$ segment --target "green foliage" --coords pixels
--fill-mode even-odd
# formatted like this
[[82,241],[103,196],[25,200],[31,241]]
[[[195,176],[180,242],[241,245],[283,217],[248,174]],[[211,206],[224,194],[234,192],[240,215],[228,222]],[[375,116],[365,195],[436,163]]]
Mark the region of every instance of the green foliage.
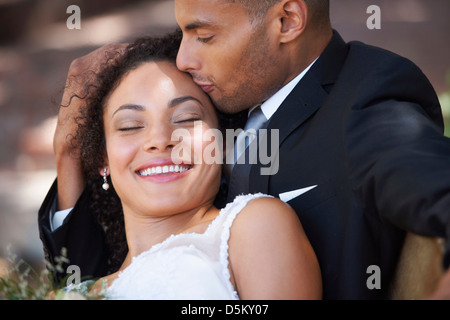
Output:
[[103,285],[99,293],[96,291],[91,291],[95,281],[86,282],[79,290],[76,286],[73,290],[63,286],[54,286],[53,274],[64,272],[62,266],[69,262],[67,258],[66,251],[63,249],[60,256],[55,258],[56,266],[45,260],[46,268],[39,273],[30,265],[22,259],[18,260],[16,254],[12,253],[10,246],[7,247],[8,253],[7,261],[12,265],[5,270],[0,270],[0,287],[0,300],[96,300],[106,298],[102,293],[104,288]]

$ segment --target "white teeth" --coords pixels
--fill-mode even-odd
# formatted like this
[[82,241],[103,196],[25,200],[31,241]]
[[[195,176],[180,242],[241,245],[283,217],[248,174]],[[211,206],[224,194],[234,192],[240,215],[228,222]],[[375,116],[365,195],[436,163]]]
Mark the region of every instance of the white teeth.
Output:
[[147,176],[164,173],[181,173],[190,169],[189,167],[185,167],[177,165],[173,165],[167,166],[159,166],[145,169],[138,172],[141,176]]

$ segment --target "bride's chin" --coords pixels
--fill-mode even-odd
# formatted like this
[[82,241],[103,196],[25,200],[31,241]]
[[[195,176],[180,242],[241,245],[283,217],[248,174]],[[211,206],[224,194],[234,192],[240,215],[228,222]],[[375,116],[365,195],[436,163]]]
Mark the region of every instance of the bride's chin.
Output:
[[171,215],[180,212],[186,211],[186,208],[192,207],[188,201],[184,201],[178,196],[172,196],[170,197],[165,197],[149,198],[140,206],[139,211],[148,215],[154,213],[155,215],[162,216]]

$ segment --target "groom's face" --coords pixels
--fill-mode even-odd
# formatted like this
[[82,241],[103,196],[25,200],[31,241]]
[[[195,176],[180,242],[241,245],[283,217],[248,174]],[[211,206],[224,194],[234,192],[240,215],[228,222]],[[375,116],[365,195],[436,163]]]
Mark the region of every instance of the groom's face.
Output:
[[281,87],[280,60],[274,25],[269,19],[263,19],[261,23],[256,25],[252,24],[246,9],[237,4],[222,0],[175,0],[175,13],[178,24],[183,32],[183,38],[177,60],[177,65],[180,70],[190,73],[195,81],[211,98],[218,109],[227,113],[235,113],[249,108],[263,101],[269,97]]

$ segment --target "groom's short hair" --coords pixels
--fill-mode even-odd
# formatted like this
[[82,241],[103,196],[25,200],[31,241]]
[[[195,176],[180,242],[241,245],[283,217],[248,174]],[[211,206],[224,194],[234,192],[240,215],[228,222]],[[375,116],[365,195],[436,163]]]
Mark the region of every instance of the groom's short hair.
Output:
[[[265,16],[267,12],[272,6],[281,1],[282,0],[224,0],[225,2],[238,4],[244,7],[248,12],[252,23],[257,24],[262,21]],[[312,19],[312,23],[316,25],[328,24],[329,22],[330,0],[303,0],[306,4],[311,14]]]

